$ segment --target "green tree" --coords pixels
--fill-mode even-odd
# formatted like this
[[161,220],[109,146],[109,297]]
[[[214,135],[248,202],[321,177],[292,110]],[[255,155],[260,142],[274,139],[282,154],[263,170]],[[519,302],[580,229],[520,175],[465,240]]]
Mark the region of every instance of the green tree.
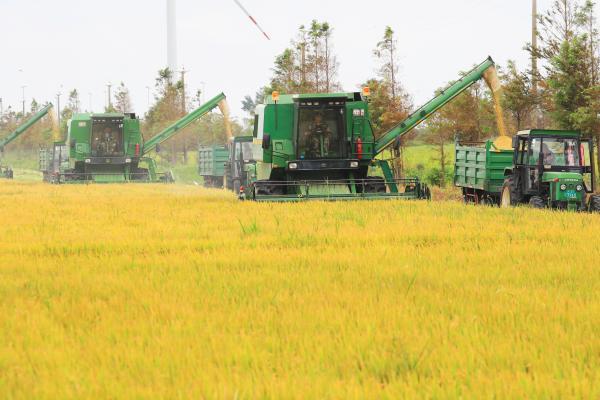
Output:
[[551,114],[560,127],[564,129],[573,129],[574,121],[571,115],[580,108],[589,106],[588,99],[585,95],[586,91],[592,88],[588,66],[585,62],[585,57],[587,53],[585,42],[580,36],[575,36],[569,41],[563,42],[558,53],[550,59],[547,81],[549,87],[552,92],[554,103],[554,109]]
[[130,97],[130,93],[128,89],[122,81],[116,90],[115,97],[115,110],[121,113],[126,113],[133,112],[133,106]]
[[268,85],[264,87],[264,93],[269,96],[272,91],[278,91],[282,93],[321,93],[339,90],[341,86],[336,79],[339,66],[337,59],[333,51],[333,28],[326,22],[320,22],[313,20],[308,30],[304,25],[300,26],[296,39],[292,40],[291,45],[275,58],[272,77]]
[[395,38],[395,34],[391,27],[387,26],[384,31],[384,35],[381,41],[377,43],[376,49],[374,51],[374,55],[381,61],[380,74],[386,82],[391,91],[392,99],[396,99],[397,91],[397,85],[396,78],[398,70],[397,55],[396,46],[397,48],[397,42]]
[[535,95],[531,79],[529,74],[522,72],[518,70],[514,61],[509,60],[507,68],[507,72],[501,75],[503,83],[503,108],[508,111],[512,118],[512,123],[517,131],[521,130],[525,122],[529,120],[538,102],[537,96]]

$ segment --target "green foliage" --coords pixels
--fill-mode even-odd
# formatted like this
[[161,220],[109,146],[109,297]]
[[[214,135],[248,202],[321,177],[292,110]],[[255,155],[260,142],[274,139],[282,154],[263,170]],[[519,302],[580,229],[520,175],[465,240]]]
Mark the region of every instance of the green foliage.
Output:
[[299,27],[297,38],[292,41],[290,46],[277,56],[274,62],[273,75],[269,84],[263,89],[265,94],[269,94],[273,91],[278,91],[282,93],[325,93],[340,90],[340,85],[337,79],[338,62],[333,52],[332,39],[333,30],[329,23],[312,20],[308,29],[303,25]]
[[554,103],[554,109],[551,114],[561,128],[568,129],[573,127],[573,120],[572,116],[578,109],[588,107],[588,97],[584,94],[591,86],[589,71],[586,67],[585,59],[587,51],[586,45],[582,37],[576,35],[572,40],[563,42],[558,53],[550,59],[549,75],[547,81],[549,87],[552,91]]
[[514,61],[508,60],[507,72],[501,75],[503,86],[503,95],[502,103],[504,110],[506,110],[512,118],[512,123],[517,131],[521,129],[526,122],[530,119],[532,113],[538,103],[538,97],[534,92],[534,88],[529,74],[518,71]]
[[133,105],[130,98],[130,94],[128,89],[122,81],[118,87],[117,87],[115,95],[115,107],[116,111],[120,113],[124,113],[133,112]]

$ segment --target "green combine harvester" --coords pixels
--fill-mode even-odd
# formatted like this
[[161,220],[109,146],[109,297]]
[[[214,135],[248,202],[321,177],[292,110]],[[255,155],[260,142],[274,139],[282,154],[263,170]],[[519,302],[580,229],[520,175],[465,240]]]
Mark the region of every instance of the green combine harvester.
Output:
[[454,184],[462,190],[465,202],[478,204],[499,205],[503,207],[509,207],[521,204],[528,204],[535,208],[549,208],[600,212],[600,196],[595,194],[595,171],[592,139],[583,139],[579,131],[542,130],[530,130],[520,132],[513,138],[512,149],[497,148],[492,141],[481,143],[456,143],[456,151]]
[[381,159],[383,151],[461,93],[481,79],[489,72],[496,72],[493,59],[489,58],[439,93],[435,97],[404,120],[376,139],[370,121],[368,90],[358,93],[307,94],[279,96],[276,91],[266,104],[257,106],[254,135],[253,161],[245,166],[247,179],[240,190],[240,198],[259,201],[340,200],[395,198],[414,199],[430,199],[429,188],[417,178],[395,178],[388,160]]
[[171,125],[148,141],[144,141],[140,128],[140,122],[135,114],[120,114],[116,113],[104,114],[77,114],[69,121],[66,140],[54,143],[52,149],[44,149],[40,151],[39,165],[46,181],[52,183],[117,183],[140,182],[172,182],[173,178],[170,172],[158,172],[155,160],[147,155],[152,151],[156,150],[160,144],[169,139],[186,127],[212,110],[225,100],[225,94],[220,94]]
[[23,134],[29,129],[36,123],[49,113],[53,106],[51,103],[44,107],[36,113],[29,119],[6,137],[0,140],[0,178],[13,179],[14,175],[14,172],[12,168],[3,164],[2,160],[5,147]]

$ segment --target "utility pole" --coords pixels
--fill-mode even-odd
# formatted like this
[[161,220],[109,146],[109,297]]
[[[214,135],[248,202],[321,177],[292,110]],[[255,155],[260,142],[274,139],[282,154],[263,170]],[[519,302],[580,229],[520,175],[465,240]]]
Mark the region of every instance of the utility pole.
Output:
[[23,119],[25,116],[25,90],[26,86],[24,84],[22,87],[21,85],[22,93],[22,111]]
[[186,113],[186,100],[185,81],[185,75],[188,71],[187,72],[183,66],[180,72],[181,76],[182,90],[181,104],[182,114],[185,115]]
[[57,113],[58,117],[57,119],[59,128],[60,130],[61,121],[60,104],[60,96],[63,94],[59,91],[56,96],[57,96]]
[[201,100],[200,98],[201,104],[204,104],[205,100],[205,90],[206,82],[200,82],[202,88],[201,91]]
[[147,106],[149,110],[150,107],[150,90],[151,90],[149,86],[146,86],[147,94]]
[[112,108],[111,91],[112,84],[109,82],[107,85],[108,91],[108,95],[107,110],[109,110],[109,112]]
[[538,34],[537,25],[538,21],[537,6],[537,0],[532,0],[532,53],[532,58],[531,62],[532,66],[532,94],[538,103],[535,108],[533,118],[533,122],[538,125],[534,127],[539,129],[543,127],[543,116],[538,96],[538,58]]
[[176,73],[177,59],[177,38],[176,15],[176,0],[166,0],[167,26],[167,65],[172,75]]

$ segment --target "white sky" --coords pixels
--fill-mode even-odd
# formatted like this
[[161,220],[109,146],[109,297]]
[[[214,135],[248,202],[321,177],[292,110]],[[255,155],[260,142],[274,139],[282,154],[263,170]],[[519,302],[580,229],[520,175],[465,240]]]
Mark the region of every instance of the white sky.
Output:
[[[209,98],[222,91],[227,94],[233,114],[242,117],[241,102],[244,95],[253,93],[268,81],[275,56],[287,46],[301,24],[307,24],[313,19],[330,22],[334,29],[334,45],[340,64],[339,78],[346,91],[355,91],[357,85],[373,75],[377,64],[371,52],[388,24],[397,32],[400,57],[400,78],[417,105],[429,99],[436,88],[458,77],[458,72],[482,61],[490,54],[501,65],[514,58],[520,68],[528,65],[527,55],[521,48],[530,40],[531,0],[319,0],[241,0],[272,38],[268,42],[231,0],[177,0],[178,30],[178,62],[187,69],[188,95],[192,94],[205,83],[205,97]],[[27,108],[33,96],[39,101],[55,100],[56,92],[78,88],[84,108],[89,108],[90,94],[94,110],[101,110],[106,103],[106,84],[124,82],[130,90],[136,113],[143,114],[147,108],[147,85],[153,89],[157,71],[166,64],[166,0],[53,0],[0,0],[0,33],[2,53],[0,64],[0,95],[5,105],[21,108],[21,86],[25,85]],[[545,10],[553,0],[538,0],[540,11]]]

